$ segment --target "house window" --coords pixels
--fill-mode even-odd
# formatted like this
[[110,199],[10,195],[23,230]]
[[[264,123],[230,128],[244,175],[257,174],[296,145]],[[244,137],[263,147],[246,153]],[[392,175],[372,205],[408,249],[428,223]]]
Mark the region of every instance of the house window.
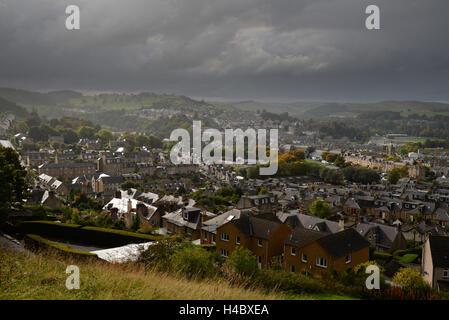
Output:
[[303,263],[307,263],[307,255],[304,253],[303,252],[301,256],[301,260]]
[[240,238],[238,235],[236,238],[236,244],[239,245],[240,245]]
[[205,240],[207,240],[207,234],[205,232],[203,238]]
[[449,269],[444,269],[443,272],[443,278],[449,278]]
[[221,233],[221,240],[225,241],[229,241],[229,239],[230,239],[228,234],[224,233]]
[[351,262],[352,258],[350,254],[346,256],[345,259],[345,263],[348,264]]
[[221,249],[221,256],[226,257],[228,257],[228,251],[225,249]]
[[261,247],[262,247],[262,243],[263,245],[262,240],[258,239],[258,246]]
[[262,257],[260,256],[258,256],[258,266],[261,270],[262,264]]
[[320,267],[327,268],[327,261],[326,259],[321,257],[317,257],[316,260],[316,265]]
[[291,267],[290,269],[292,270],[290,271],[294,273],[295,271],[295,265],[291,265]]
[[294,256],[295,256],[296,252],[295,254],[295,249],[293,246],[291,249],[291,255]]

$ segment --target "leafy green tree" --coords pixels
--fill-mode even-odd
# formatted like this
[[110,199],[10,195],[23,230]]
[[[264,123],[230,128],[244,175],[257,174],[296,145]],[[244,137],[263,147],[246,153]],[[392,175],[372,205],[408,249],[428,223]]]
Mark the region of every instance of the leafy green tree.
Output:
[[24,121],[18,121],[15,125],[15,129],[17,132],[24,133],[28,132],[29,128],[26,122]]
[[64,142],[67,144],[72,144],[78,142],[79,138],[77,132],[72,129],[66,128],[61,128],[63,129],[59,129],[59,134],[64,137]]
[[24,194],[27,188],[26,181],[26,172],[21,165],[18,154],[13,149],[9,148],[0,147],[0,224],[6,221],[9,212],[12,205],[17,202],[22,202]]
[[136,135],[135,138],[135,142],[137,147],[141,147],[149,145],[148,144],[148,138],[146,136],[142,135]]
[[255,179],[259,177],[259,167],[257,166],[254,166],[247,168],[246,173],[247,171],[247,178],[250,179]]
[[228,259],[227,258],[226,264],[230,269],[239,274],[246,276],[252,276],[258,272],[259,270],[256,258],[252,252],[247,249],[242,247],[237,247],[232,253]]
[[414,291],[422,293],[428,293],[431,289],[428,283],[424,280],[419,272],[414,270],[410,268],[401,268],[394,276],[391,281],[401,286],[404,290],[409,291]]
[[133,188],[137,189],[141,188],[141,185],[138,183],[131,180],[129,180],[125,181],[125,182],[121,184],[121,187],[126,190],[126,189],[130,189]]
[[42,131],[40,127],[36,126],[32,126],[31,128],[30,126],[29,132],[28,134],[31,139],[35,141],[47,141],[48,139],[48,135],[44,132]]
[[380,181],[380,176],[377,172],[372,169],[359,167],[357,167],[349,166],[341,170],[346,180],[350,182],[363,183],[363,184],[376,183]]
[[208,251],[202,248],[193,246],[188,246],[188,247],[176,250],[174,254],[171,257],[170,261],[171,265],[171,269],[180,273],[190,278],[205,278],[213,275],[215,271],[214,264],[214,258],[212,254]]
[[105,129],[101,129],[97,134],[98,138],[104,143],[108,143],[113,139],[113,135],[111,131]]
[[328,204],[325,201],[321,200],[316,200],[310,205],[309,210],[312,214],[321,218],[327,218],[330,212],[330,208]]
[[389,183],[392,184],[396,184],[400,178],[408,177],[408,168],[405,166],[402,167],[398,167],[394,168],[388,172],[387,178]]
[[146,267],[154,268],[158,268],[164,271],[168,271],[170,266],[170,259],[174,252],[177,250],[191,245],[192,244],[185,241],[184,242],[181,236],[177,236],[169,238],[165,238],[155,242],[140,254],[139,261],[144,263]]
[[80,138],[86,139],[90,139],[94,138],[95,133],[95,129],[93,127],[85,126],[81,126],[78,130],[78,134]]
[[151,135],[148,138],[148,147],[153,148],[161,148],[163,147],[163,143],[161,139],[158,137]]

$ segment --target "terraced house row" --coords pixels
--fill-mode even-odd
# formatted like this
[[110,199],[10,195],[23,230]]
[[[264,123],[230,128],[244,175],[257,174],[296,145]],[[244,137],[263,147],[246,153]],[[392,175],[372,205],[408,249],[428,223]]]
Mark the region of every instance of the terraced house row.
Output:
[[277,217],[269,214],[253,215],[249,213],[241,213],[239,219],[232,219],[217,228],[216,247],[218,252],[225,258],[229,257],[236,248],[242,247],[251,251],[256,257],[259,268],[267,268],[273,263],[280,260],[284,267],[292,272],[301,272],[320,273],[333,269],[337,271],[344,271],[347,267],[352,267],[369,260],[369,253],[370,243],[353,228],[346,229],[333,233],[318,231],[298,226],[293,229],[280,221]]

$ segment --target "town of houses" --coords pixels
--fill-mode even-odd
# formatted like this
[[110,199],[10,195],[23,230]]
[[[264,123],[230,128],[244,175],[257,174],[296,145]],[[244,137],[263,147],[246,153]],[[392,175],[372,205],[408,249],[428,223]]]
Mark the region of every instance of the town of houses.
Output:
[[[214,245],[221,257],[228,258],[237,247],[247,248],[255,255],[260,268],[268,268],[274,259],[280,258],[285,269],[294,272],[322,273],[331,269],[339,271],[369,261],[372,251],[391,254],[398,250],[404,250],[411,246],[423,245],[422,262],[410,264],[395,261],[384,265],[391,276],[402,266],[417,269],[433,287],[444,290],[449,287],[449,263],[445,254],[449,248],[449,184],[446,179],[447,167],[428,165],[438,178],[434,183],[422,182],[424,172],[414,155],[400,163],[384,160],[360,150],[341,153],[346,161],[386,173],[394,167],[407,166],[410,177],[399,180],[397,184],[357,184],[331,185],[313,177],[272,177],[264,180],[243,178],[231,166],[215,165],[172,165],[167,154],[158,149],[124,152],[119,141],[110,141],[109,150],[98,150],[95,141],[80,141],[86,147],[79,155],[69,150],[61,152],[49,151],[27,151],[20,155],[25,166],[36,173],[37,178],[27,201],[55,209],[60,209],[74,189],[102,202],[103,211],[115,219],[121,219],[128,228],[138,216],[141,223],[162,234],[178,234],[199,245]],[[238,188],[244,192],[237,204],[213,213],[188,196],[189,192],[200,190],[212,194],[224,186]],[[326,219],[313,215],[308,208],[317,200],[324,201],[331,208]],[[326,163],[321,157],[323,149],[308,153],[309,160]],[[132,181],[144,187],[140,191],[135,188],[121,188],[126,181]],[[293,145],[281,145],[284,152],[302,147]],[[180,187],[186,191],[182,196],[178,192]],[[159,178],[149,182],[148,177]],[[262,194],[256,190],[266,190]]]

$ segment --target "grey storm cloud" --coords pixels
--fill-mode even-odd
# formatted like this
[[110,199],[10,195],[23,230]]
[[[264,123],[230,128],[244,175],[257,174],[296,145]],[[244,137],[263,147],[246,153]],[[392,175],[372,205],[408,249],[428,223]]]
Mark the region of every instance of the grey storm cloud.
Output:
[[[206,97],[219,97],[235,99],[302,100],[362,100],[407,99],[449,100],[449,62],[447,33],[449,29],[449,2],[445,0],[172,0],[38,0],[0,0],[0,86],[40,89],[77,89],[81,90],[158,91]],[[65,7],[72,4],[79,5],[81,12],[81,30],[67,31],[65,27]],[[381,30],[365,30],[365,8],[371,4],[379,5],[381,12]]]

